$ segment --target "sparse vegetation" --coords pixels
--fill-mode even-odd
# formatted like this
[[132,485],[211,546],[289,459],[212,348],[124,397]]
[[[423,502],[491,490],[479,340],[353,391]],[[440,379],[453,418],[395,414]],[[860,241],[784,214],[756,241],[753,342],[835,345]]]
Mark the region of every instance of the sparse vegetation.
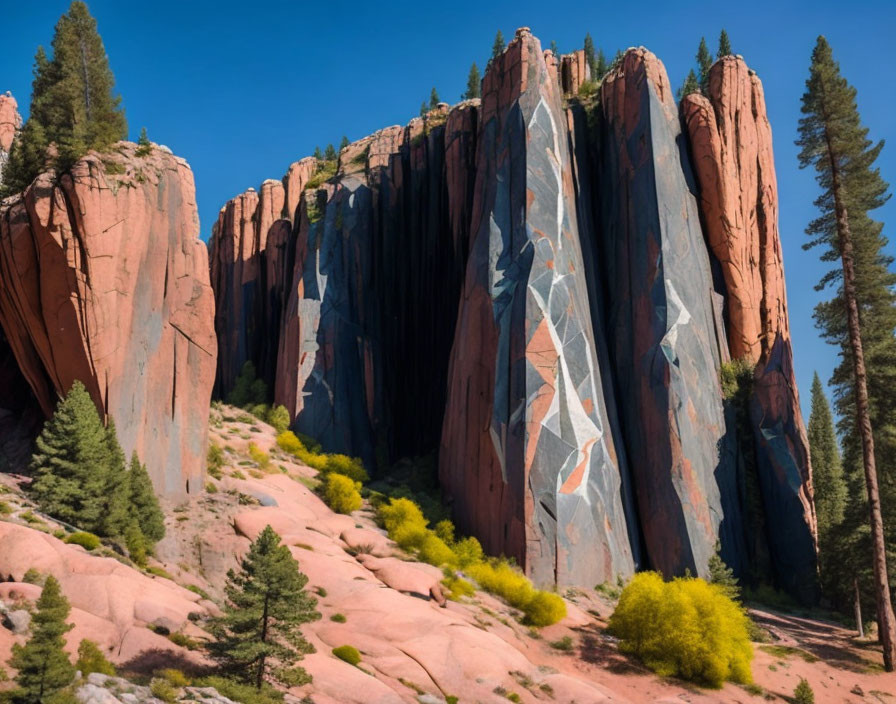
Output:
[[813,691],[807,680],[801,677],[799,682],[795,688],[792,700],[793,704],[814,704],[815,700]]
[[112,676],[116,676],[116,669],[107,659],[96,643],[90,640],[85,639],[80,642],[78,649],[78,658],[76,664],[76,669],[81,672],[83,677],[95,672]]
[[80,531],[67,535],[64,541],[65,543],[78,545],[90,551],[94,550],[101,545],[101,541],[99,537],[89,532]]

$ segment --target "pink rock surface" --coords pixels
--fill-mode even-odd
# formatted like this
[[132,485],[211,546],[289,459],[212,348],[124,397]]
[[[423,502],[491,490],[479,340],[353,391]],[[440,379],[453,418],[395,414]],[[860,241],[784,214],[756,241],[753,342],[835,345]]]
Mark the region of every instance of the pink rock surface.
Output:
[[17,102],[13,96],[8,92],[4,95],[0,95],[0,151],[9,152],[16,131],[21,125],[21,118],[17,109]]
[[21,370],[47,417],[52,413],[58,399],[77,379],[84,383],[101,412],[114,418],[125,455],[135,450],[150,471],[156,490],[175,497],[202,490],[206,449],[208,404],[214,379],[217,344],[212,323],[214,300],[209,284],[206,248],[198,238],[198,221],[192,172],[186,162],[157,147],[147,157],[136,156],[134,144],[120,143],[108,155],[87,154],[55,183],[52,174],[41,174],[21,197],[8,200],[0,210],[0,321]]
[[578,94],[579,89],[583,83],[592,79],[590,66],[586,58],[584,50],[576,50],[575,52],[560,56],[559,63],[559,76],[562,90],[565,94],[572,95]]

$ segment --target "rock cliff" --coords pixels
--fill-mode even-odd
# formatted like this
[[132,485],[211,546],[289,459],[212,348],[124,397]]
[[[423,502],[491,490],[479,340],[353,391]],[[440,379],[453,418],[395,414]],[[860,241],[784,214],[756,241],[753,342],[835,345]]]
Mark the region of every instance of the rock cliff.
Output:
[[[107,155],[88,154],[64,174],[42,173],[23,194],[6,200],[0,208],[0,323],[19,368],[45,416],[51,415],[58,399],[77,378],[85,384],[101,412],[114,418],[124,452],[136,451],[148,467],[158,492],[176,496],[203,490],[209,400],[214,379],[217,342],[213,327],[213,293],[209,284],[206,248],[199,240],[193,176],[186,162],[160,147],[141,157],[133,144],[120,143]],[[4,398],[12,391],[4,387],[0,393]]]
[[[272,342],[277,344],[272,400],[288,407],[295,429],[316,437],[329,450],[360,455],[371,470],[383,472],[397,459],[437,452],[441,489],[461,530],[477,534],[489,552],[514,555],[537,582],[596,583],[651,566],[668,574],[703,573],[718,541],[725,559],[743,576],[757,574],[807,600],[813,599],[815,554],[811,474],[793,375],[777,220],[777,199],[769,129],[758,80],[734,57],[715,64],[708,97],[692,96],[676,106],[662,62],[645,49],[630,49],[603,80],[598,96],[573,97],[590,77],[582,51],[557,58],[522,28],[501,56],[491,61],[482,83],[482,100],[439,107],[403,127],[390,127],[344,148],[336,165],[303,160],[291,165],[281,192],[275,181],[226,205],[212,241],[212,279],[218,301],[221,354],[219,392],[247,358],[270,371]],[[757,365],[748,409],[724,399],[719,376],[726,361],[746,356]],[[286,219],[275,219],[283,201]]]
[[17,130],[21,127],[22,121],[17,109],[17,103],[14,97],[7,91],[5,95],[0,95],[0,184],[2,180],[3,169],[7,161],[11,145]]

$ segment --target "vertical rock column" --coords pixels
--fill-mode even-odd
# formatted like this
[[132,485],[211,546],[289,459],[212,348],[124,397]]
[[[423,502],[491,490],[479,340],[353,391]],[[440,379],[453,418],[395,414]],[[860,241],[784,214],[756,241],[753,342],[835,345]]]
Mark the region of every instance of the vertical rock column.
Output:
[[815,525],[808,446],[795,383],[778,221],[778,198],[771,135],[761,82],[739,57],[727,56],[711,68],[707,96],[692,93],[682,101],[681,111],[689,133],[692,153],[701,190],[700,204],[708,242],[724,274],[728,338],[732,357],[743,358],[756,365],[751,415],[756,446],[756,468],[761,492],[768,543],[777,583],[793,594],[810,601],[815,597]]
[[601,247],[608,299],[607,335],[614,364],[620,415],[633,478],[649,565],[668,576],[679,575],[687,569],[704,576],[723,521],[737,509],[735,467],[726,465],[721,448],[726,431],[719,380],[719,353],[709,259],[699,222],[676,106],[663,64],[644,48],[628,50],[620,64],[604,78],[601,94],[603,131],[601,137]]
[[470,253],[449,371],[448,399],[440,449],[440,479],[462,530],[479,536],[489,553],[514,555],[538,583],[591,584],[632,572],[633,564],[622,504],[620,471],[605,411],[601,377],[597,362],[576,215],[565,121],[556,69],[547,65],[538,40],[521,28],[502,56],[493,61],[484,81],[477,154]]

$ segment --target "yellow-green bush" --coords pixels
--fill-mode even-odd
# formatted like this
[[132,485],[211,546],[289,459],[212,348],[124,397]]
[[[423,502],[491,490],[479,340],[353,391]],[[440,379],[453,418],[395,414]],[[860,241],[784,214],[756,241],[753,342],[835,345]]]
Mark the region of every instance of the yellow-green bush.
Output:
[[370,479],[359,458],[354,458],[341,454],[330,454],[326,456],[326,463],[323,471],[327,473],[333,472],[347,476],[358,482],[365,482]]
[[701,579],[685,578],[665,582],[659,574],[651,572],[637,574],[623,591],[609,623],[610,631],[620,639],[620,650],[636,655],[649,667],[662,676],[674,676],[712,687],[721,687],[726,680],[744,684],[752,682],[750,667],[753,653],[747,630],[747,617],[743,609],[726,595],[722,589]]
[[297,456],[300,451],[304,449],[304,447],[296,435],[291,431],[286,430],[277,435],[276,441],[279,447],[287,453]]
[[65,543],[70,544],[75,544],[85,548],[86,550],[91,551],[99,547],[101,543],[101,541],[99,537],[92,533],[82,531],[78,531],[67,536],[64,540]]
[[266,472],[270,469],[270,457],[268,453],[262,450],[254,443],[250,443],[248,447],[249,454],[252,460],[258,465],[259,469]]
[[115,667],[107,659],[96,643],[90,640],[84,639],[80,643],[78,649],[78,658],[76,664],[76,668],[81,671],[83,678],[92,673],[99,673],[111,676],[117,675]]
[[339,513],[348,514],[360,508],[362,504],[362,499],[360,493],[361,484],[341,474],[332,473],[327,475],[324,490],[324,500],[330,508]]
[[357,648],[350,645],[343,645],[332,649],[333,654],[340,659],[352,665],[357,666],[361,661],[361,655]]
[[[297,458],[301,462],[323,474],[334,473],[341,474],[361,483],[368,481],[369,477],[359,458],[353,458],[340,454],[329,454],[320,452],[320,445],[305,436],[300,437],[291,431],[287,430],[277,435],[277,444],[281,449]],[[309,445],[313,448],[309,450]]]
[[279,434],[287,430],[289,425],[290,419],[288,410],[282,405],[274,405],[267,413],[266,418],[266,422],[274,428]]
[[[415,553],[419,559],[435,566],[464,569],[485,590],[501,597],[511,605],[523,611],[527,623],[536,626],[551,625],[566,616],[565,602],[556,594],[535,589],[530,580],[504,560],[486,560],[480,542],[474,536],[455,541],[454,525],[445,519],[437,524],[435,530],[428,528],[428,522],[418,505],[409,498],[393,498],[378,507],[378,516],[390,538],[405,550]],[[465,589],[452,580],[458,578],[450,576],[444,584],[450,590]]]
[[456,601],[465,596],[471,596],[475,593],[475,589],[471,583],[452,572],[444,578],[441,583],[448,591],[447,598]]

